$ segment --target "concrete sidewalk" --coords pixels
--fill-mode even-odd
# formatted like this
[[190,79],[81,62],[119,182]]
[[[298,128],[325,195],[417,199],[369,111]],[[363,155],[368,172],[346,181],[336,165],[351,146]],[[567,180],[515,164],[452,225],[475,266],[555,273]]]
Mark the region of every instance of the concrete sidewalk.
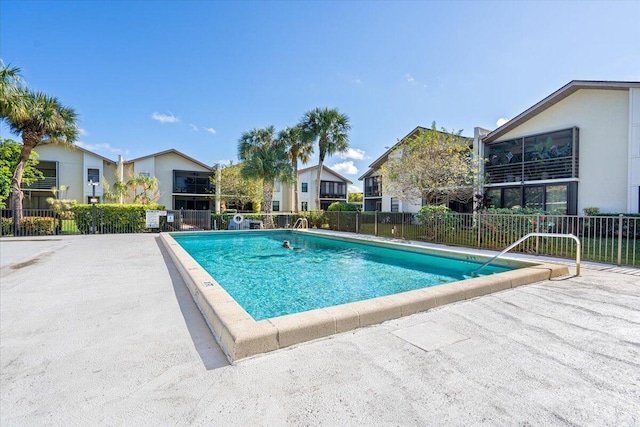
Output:
[[583,275],[521,287],[264,355],[230,366],[217,346],[177,271],[153,234],[56,237],[34,241],[0,238],[0,425],[378,425],[640,425],[640,279],[634,275],[583,268]]

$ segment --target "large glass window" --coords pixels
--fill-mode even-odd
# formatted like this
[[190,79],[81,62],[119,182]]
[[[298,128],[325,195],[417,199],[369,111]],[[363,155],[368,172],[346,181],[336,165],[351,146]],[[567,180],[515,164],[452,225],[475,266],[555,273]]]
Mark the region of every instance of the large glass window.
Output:
[[499,208],[512,208],[516,206],[541,209],[547,212],[558,214],[566,214],[573,215],[577,214],[577,182],[570,183],[528,186],[522,186],[495,188],[488,189],[485,194],[489,200],[489,206]]
[[308,183],[306,182],[302,182],[301,185],[301,192],[305,193],[308,192]]
[[579,132],[577,127],[558,131],[543,133],[501,142],[486,144],[485,149],[485,165],[486,179],[488,183],[523,182],[578,177],[578,146]]
[[272,211],[277,212],[280,210],[280,202],[278,201],[272,201]]
[[391,212],[399,212],[399,200],[396,198],[391,198]]
[[377,197],[381,196],[382,192],[382,181],[381,176],[372,176],[374,177],[365,178],[364,185],[364,197]]
[[544,209],[544,186],[532,186],[530,187],[524,187],[524,206],[530,208]]
[[568,200],[567,187],[566,185],[555,185],[551,186],[546,186],[546,210],[553,213],[560,214],[567,214],[567,204]]
[[308,202],[304,201],[302,202],[301,203],[301,210],[304,211],[308,211]]
[[521,187],[516,187],[514,188],[505,188],[503,192],[503,207],[508,208],[512,208],[518,206],[522,206],[521,199]]
[[326,181],[321,181],[320,198],[346,198],[346,185],[344,182]]

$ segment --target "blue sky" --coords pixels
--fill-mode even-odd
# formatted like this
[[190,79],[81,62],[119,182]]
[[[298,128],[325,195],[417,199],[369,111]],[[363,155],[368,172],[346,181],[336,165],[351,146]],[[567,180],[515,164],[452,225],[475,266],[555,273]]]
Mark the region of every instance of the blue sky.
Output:
[[[274,124],[277,130],[296,124],[305,112],[318,106],[336,108],[349,116],[352,126],[349,154],[330,158],[325,162],[362,187],[358,178],[372,161],[418,125],[428,126],[435,120],[438,126],[472,136],[474,125],[494,129],[499,118],[512,118],[573,79],[640,81],[640,1],[580,2],[399,2],[325,2],[93,1],[0,1],[0,57],[6,63],[22,68],[23,76],[32,88],[46,92],[78,110],[82,134],[79,145],[113,160],[120,154],[129,159],[173,148],[210,165],[223,160],[237,160],[237,142],[242,132]],[[2,127],[1,137],[18,139]]]

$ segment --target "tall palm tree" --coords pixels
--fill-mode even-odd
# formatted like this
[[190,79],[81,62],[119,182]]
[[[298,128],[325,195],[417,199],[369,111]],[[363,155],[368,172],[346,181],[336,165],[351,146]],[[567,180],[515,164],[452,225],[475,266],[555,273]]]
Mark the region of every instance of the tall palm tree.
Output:
[[15,233],[19,233],[19,222],[23,215],[22,208],[23,194],[21,190],[21,184],[25,166],[33,149],[39,144],[61,144],[70,145],[78,138],[78,131],[76,123],[77,115],[73,108],[64,106],[55,98],[40,92],[36,92],[23,88],[18,88],[18,95],[22,101],[15,103],[9,102],[2,105],[2,119],[8,126],[11,132],[22,137],[22,149],[11,181],[12,193],[14,228]]
[[278,140],[285,145],[287,151],[288,157],[291,162],[293,168],[294,182],[294,212],[298,214],[299,208],[299,193],[298,170],[298,161],[302,162],[303,165],[309,162],[311,154],[313,153],[313,139],[304,134],[300,126],[288,127],[278,133]]
[[[263,194],[262,213],[271,214],[274,185],[276,180],[282,183],[287,183],[293,181],[293,172],[291,164],[287,157],[287,152],[283,144],[274,138],[275,130],[273,126],[260,129],[256,129],[243,133],[239,140],[238,147],[239,158],[243,161],[241,173],[242,178],[262,180]],[[265,222],[267,228],[273,228],[272,215],[266,215]]]
[[316,183],[316,208],[320,210],[320,199],[321,177],[325,158],[334,154],[348,149],[348,132],[351,128],[348,116],[339,112],[337,109],[321,108],[318,107],[305,113],[299,125],[304,135],[314,140],[317,138],[318,142],[318,154],[319,158]]

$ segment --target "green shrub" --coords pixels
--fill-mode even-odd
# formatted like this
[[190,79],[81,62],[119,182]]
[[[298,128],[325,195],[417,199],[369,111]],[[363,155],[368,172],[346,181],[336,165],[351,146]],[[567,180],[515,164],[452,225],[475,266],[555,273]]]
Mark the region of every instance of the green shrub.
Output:
[[55,234],[56,220],[50,217],[23,217],[20,222],[20,234],[23,235],[32,236],[51,235]]
[[[161,210],[165,208],[160,205],[150,204],[152,205],[96,204],[96,231],[100,233],[134,233],[147,231],[146,226],[146,210]],[[77,228],[83,234],[87,234],[91,232],[92,218],[92,204],[78,204],[72,208]],[[163,216],[162,219],[167,220]]]
[[309,211],[299,212],[299,216],[307,219],[310,228],[324,228],[326,222],[325,212],[321,210],[315,211]]
[[328,212],[339,211],[358,211],[359,209],[357,205],[345,202],[333,202],[327,209]]
[[5,235],[4,236],[13,234],[13,219],[11,218],[6,218],[2,217],[1,219],[0,217],[1,223],[1,235]]
[[584,208],[583,211],[586,216],[596,216],[600,214],[600,211],[598,207],[586,207],[588,208]]

